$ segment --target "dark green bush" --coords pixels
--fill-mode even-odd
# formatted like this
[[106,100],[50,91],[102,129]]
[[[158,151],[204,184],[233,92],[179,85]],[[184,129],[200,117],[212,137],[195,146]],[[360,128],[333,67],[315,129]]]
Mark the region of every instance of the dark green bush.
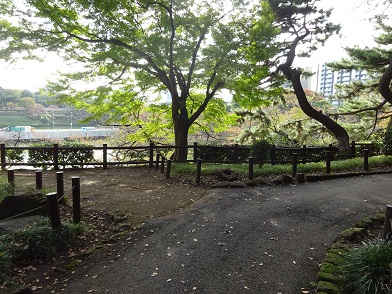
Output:
[[392,262],[392,242],[379,239],[377,239],[364,244],[360,247],[353,249],[343,257],[345,261],[342,267],[344,285],[345,293],[356,294],[363,294],[367,293],[378,294],[390,293],[389,284],[391,273],[390,263]]
[[198,158],[203,160],[210,161],[229,161],[233,162],[237,161],[247,161],[249,154],[249,149],[241,147],[241,146],[236,150],[234,146],[222,146],[206,145],[198,146]]
[[69,245],[75,240],[76,236],[81,235],[86,229],[85,225],[81,224],[76,224],[67,222],[63,222],[62,227],[57,230],[53,230],[48,219],[44,219],[44,220],[26,229],[13,232],[11,234],[0,236],[0,283],[5,278],[12,266],[11,265],[33,260],[45,260],[52,257],[57,253],[66,251]]
[[267,161],[271,160],[270,153],[271,147],[272,149],[272,144],[269,142],[265,140],[259,140],[261,141],[257,141],[253,142],[250,148],[251,155],[253,156],[255,161]]
[[[94,152],[91,145],[76,143],[62,143],[58,148],[64,148],[71,147],[73,149],[59,150],[58,155],[59,163],[66,165],[66,163],[86,163],[94,161]],[[28,149],[29,161],[35,163],[46,163],[53,162],[54,156],[53,149]],[[53,147],[53,143],[41,143],[39,144],[33,144],[32,147]],[[40,167],[45,168],[48,166],[43,164],[44,165],[37,165]]]

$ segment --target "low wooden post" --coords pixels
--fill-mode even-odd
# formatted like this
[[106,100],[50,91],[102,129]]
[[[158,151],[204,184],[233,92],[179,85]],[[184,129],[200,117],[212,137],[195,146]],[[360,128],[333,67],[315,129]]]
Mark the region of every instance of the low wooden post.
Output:
[[43,186],[42,177],[42,171],[37,171],[35,172],[36,178],[36,189],[40,190],[40,188],[41,190]]
[[149,167],[151,168],[153,167],[154,159],[154,144],[155,143],[151,142],[149,148]]
[[8,170],[7,172],[8,182],[9,183],[12,185],[16,184],[15,183],[15,175],[14,170],[10,169],[12,170]]
[[65,205],[64,192],[64,177],[63,172],[59,171],[61,172],[56,172],[56,179],[57,193],[58,199],[60,204]]
[[239,144],[235,144],[234,149],[234,161],[237,162],[239,161]]
[[248,178],[249,180],[253,180],[254,178],[254,159],[253,157],[249,157],[249,167]]
[[197,159],[197,163],[196,178],[196,185],[199,185],[200,183],[201,176],[201,172],[202,160],[201,159]]
[[156,170],[158,170],[160,161],[160,155],[158,152],[156,155]]
[[[276,146],[274,145],[271,146],[270,154],[271,164],[273,165],[275,164],[276,156]],[[265,160],[264,158],[261,160]]]
[[326,154],[326,173],[329,174],[331,173],[331,163],[332,155],[331,151],[327,151]]
[[54,144],[53,147],[53,162],[54,170],[59,170],[59,146],[58,144]]
[[0,156],[1,160],[0,159],[1,163],[1,169],[4,170],[6,169],[6,148],[5,144],[0,144],[0,148],[1,154]]
[[105,171],[108,167],[107,162],[107,144],[103,144],[103,168]]
[[81,219],[81,213],[80,194],[80,177],[72,177],[72,189],[73,209],[73,222],[76,223],[80,223]]
[[369,149],[364,149],[364,169],[365,171],[369,171]]
[[392,211],[392,205],[387,205],[386,207],[384,223],[383,238],[384,239],[391,238],[391,229]]
[[170,178],[171,168],[171,163],[172,163],[171,159],[169,159],[167,160],[166,175],[166,179],[169,179]]
[[53,230],[61,228],[61,221],[59,207],[57,194],[56,192],[52,192],[47,194],[47,199],[48,203],[50,220],[51,224]]
[[351,143],[351,154],[353,158],[356,157],[356,143],[357,142],[353,141]]
[[297,172],[298,158],[298,153],[293,153],[292,160],[292,175],[293,179],[295,177]]
[[160,172],[163,173],[164,173],[164,170],[165,158],[166,157],[162,156],[161,161]]
[[193,160],[195,164],[197,162],[198,154],[198,143],[196,142],[194,142],[193,151]]
[[302,152],[302,162],[304,165],[307,161],[307,146],[305,145],[303,145]]

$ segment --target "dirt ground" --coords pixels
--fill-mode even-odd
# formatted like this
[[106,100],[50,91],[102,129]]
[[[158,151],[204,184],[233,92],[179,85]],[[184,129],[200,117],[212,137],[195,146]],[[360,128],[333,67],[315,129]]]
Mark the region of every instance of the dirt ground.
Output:
[[[108,213],[123,214],[128,218],[128,222],[134,225],[138,225],[152,218],[170,214],[179,210],[200,199],[206,192],[205,188],[195,186],[184,183],[177,179],[172,179],[166,180],[164,174],[154,168],[144,167],[112,167],[104,171],[102,168],[90,169],[66,170],[62,171],[64,175],[64,189],[66,195],[71,202],[72,177],[80,177],[81,189],[81,203],[82,209],[97,211]],[[15,183],[35,185],[35,172],[31,171],[15,170]],[[56,190],[56,171],[43,171],[43,188],[52,191]]]
[[[30,261],[26,264],[17,265],[13,270],[10,284],[0,285],[0,294],[13,284],[24,285],[35,292],[49,286],[55,286],[63,283],[66,284],[66,279],[63,274],[70,271],[69,266],[73,264],[78,264],[87,256],[91,249],[102,247],[108,255],[112,254],[111,249],[111,243],[117,239],[117,235],[121,236],[122,231],[133,232],[151,218],[169,215],[180,211],[196,201],[200,201],[206,193],[206,188],[194,185],[179,179],[174,178],[167,180],[164,174],[154,168],[142,167],[112,167],[106,170],[101,168],[91,169],[63,170],[64,180],[64,189],[68,205],[60,206],[62,218],[72,220],[72,177],[80,177],[81,193],[82,222],[88,225],[88,233],[82,236],[66,251],[52,259],[44,262]],[[21,170],[14,170],[16,194],[24,192],[29,187],[34,188],[36,184],[35,171]],[[56,191],[56,171],[43,171],[43,191],[47,193]],[[6,293],[14,293],[11,286],[11,291]]]

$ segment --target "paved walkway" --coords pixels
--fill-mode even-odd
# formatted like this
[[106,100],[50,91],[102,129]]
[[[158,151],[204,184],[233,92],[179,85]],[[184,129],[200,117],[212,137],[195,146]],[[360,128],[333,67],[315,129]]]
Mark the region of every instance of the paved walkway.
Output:
[[295,186],[254,188],[250,189],[215,189],[210,191],[210,202],[197,204],[191,209],[174,217],[158,219],[147,224],[139,233],[129,236],[117,245],[115,255],[105,256],[103,251],[90,257],[71,277],[62,293],[131,293],[135,294],[166,293],[210,293],[218,294],[239,293],[286,294],[301,293],[300,289],[316,279],[316,274],[328,248],[342,230],[365,217],[384,210],[385,205],[392,202],[392,175],[385,174],[305,184]]

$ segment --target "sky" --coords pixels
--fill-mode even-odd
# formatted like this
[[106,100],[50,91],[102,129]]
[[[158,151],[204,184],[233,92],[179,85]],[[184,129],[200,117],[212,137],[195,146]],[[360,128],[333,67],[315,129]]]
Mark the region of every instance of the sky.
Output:
[[[317,65],[329,61],[338,60],[346,55],[341,47],[357,45],[361,47],[367,45],[371,45],[373,33],[372,26],[367,19],[369,14],[367,5],[360,5],[363,0],[321,0],[319,3],[320,7],[327,8],[335,8],[330,19],[335,23],[342,24],[341,37],[335,36],[329,39],[324,47],[315,52],[309,59],[303,60],[297,60],[296,64],[302,66],[310,66],[315,69]],[[53,79],[57,70],[61,70],[66,65],[53,53],[44,55],[45,61],[41,63],[37,61],[25,61],[12,65],[7,65],[0,59],[0,87],[11,89],[15,89],[35,91],[45,86],[48,80]]]

